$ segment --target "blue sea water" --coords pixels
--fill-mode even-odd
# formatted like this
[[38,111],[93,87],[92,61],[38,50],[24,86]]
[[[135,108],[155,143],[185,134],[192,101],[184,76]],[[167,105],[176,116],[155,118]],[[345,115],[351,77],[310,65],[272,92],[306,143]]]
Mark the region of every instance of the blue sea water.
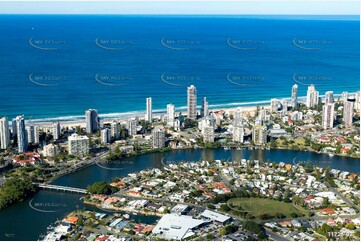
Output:
[[[197,87],[199,98],[206,96],[211,107],[229,107],[233,106],[268,103],[270,98],[289,97],[292,85],[297,81],[307,84],[314,83],[322,95],[329,90],[339,93],[343,91],[354,92],[359,90],[360,70],[359,19],[308,18],[268,17],[257,18],[233,16],[132,16],[110,15],[0,15],[0,116],[6,115],[10,118],[22,114],[33,119],[55,118],[66,119],[76,119],[84,116],[84,109],[95,108],[104,116],[116,116],[121,113],[142,112],[145,108],[145,97],[153,97],[153,110],[164,110],[167,103],[173,103],[179,111],[186,106],[186,86],[192,84]],[[305,96],[307,87],[300,84],[298,96]]]

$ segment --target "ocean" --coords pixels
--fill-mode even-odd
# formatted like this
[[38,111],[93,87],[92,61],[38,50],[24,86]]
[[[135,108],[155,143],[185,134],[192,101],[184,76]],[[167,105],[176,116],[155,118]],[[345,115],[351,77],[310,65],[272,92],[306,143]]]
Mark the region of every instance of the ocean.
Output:
[[360,23],[358,18],[307,17],[267,16],[260,17],[240,16],[159,16],[89,15],[0,15],[0,116],[13,117],[24,114],[26,119],[41,120],[74,120],[83,118],[85,110],[91,108],[97,109],[102,117],[115,117],[126,114],[139,114],[145,110],[145,97],[153,97],[153,110],[164,111],[168,103],[173,103],[177,110],[185,110],[187,86],[193,84],[198,90],[198,106],[202,97],[207,97],[211,108],[220,108],[264,104],[268,104],[271,98],[290,98],[292,85],[299,82],[299,96],[305,96],[308,84],[314,84],[321,95],[330,90],[339,93],[344,91],[355,92],[360,89],[360,56],[359,35]]

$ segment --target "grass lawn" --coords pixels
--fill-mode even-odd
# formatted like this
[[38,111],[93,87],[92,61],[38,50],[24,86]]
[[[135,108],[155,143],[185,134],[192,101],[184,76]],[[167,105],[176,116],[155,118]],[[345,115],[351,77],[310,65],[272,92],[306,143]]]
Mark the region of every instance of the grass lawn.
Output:
[[273,216],[277,213],[282,213],[287,217],[291,217],[290,214],[293,213],[302,214],[303,211],[298,210],[292,203],[288,203],[262,198],[233,198],[226,203],[235,210],[243,211],[247,212],[256,217],[266,213]]
[[303,146],[305,145],[305,141],[304,138],[300,137],[299,137],[295,139],[294,138],[294,142],[298,145]]

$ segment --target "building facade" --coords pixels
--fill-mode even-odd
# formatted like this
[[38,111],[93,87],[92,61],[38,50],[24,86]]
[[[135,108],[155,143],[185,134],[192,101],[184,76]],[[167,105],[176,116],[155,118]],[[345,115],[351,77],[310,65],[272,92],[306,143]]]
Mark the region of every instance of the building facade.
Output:
[[2,117],[0,120],[0,148],[2,149],[6,149],[9,147],[10,143],[10,134],[8,118],[6,117]]
[[86,136],[81,136],[76,134],[72,134],[72,135],[68,137],[68,150],[69,154],[77,156],[82,156],[88,154],[89,154],[89,138]]
[[187,92],[187,116],[189,119],[193,119],[193,120],[197,118],[197,91],[195,86],[193,85],[192,85],[188,87]]

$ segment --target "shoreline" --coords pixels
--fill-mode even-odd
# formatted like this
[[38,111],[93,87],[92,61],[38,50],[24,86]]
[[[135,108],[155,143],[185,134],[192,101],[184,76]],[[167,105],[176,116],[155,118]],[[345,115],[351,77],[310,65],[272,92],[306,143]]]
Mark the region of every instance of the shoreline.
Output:
[[[147,212],[139,210],[125,209],[127,208],[121,207],[114,207],[114,206],[111,208],[105,208],[100,205],[93,202],[86,201],[82,202],[87,205],[93,206],[101,210],[103,210],[107,212],[117,212],[122,211],[120,212],[135,213],[144,215],[155,216],[161,217],[165,214],[156,213],[152,212]],[[112,195],[108,196],[111,197],[111,196]],[[144,199],[146,199],[145,197]]]
[[[31,123],[32,125],[36,125],[40,127],[46,127],[51,125],[55,122],[60,122],[62,126],[67,127],[73,127],[78,126],[85,127],[85,115],[71,115],[67,116],[46,117],[42,118],[30,119],[26,120],[26,124]],[[260,101],[243,102],[235,103],[213,104],[209,105],[209,111],[218,111],[223,110],[229,112],[234,110],[239,107],[245,112],[251,109],[255,109],[258,107],[262,107],[266,108],[270,106],[270,100],[258,100]],[[127,111],[102,114],[100,109],[99,111],[99,118],[105,121],[105,122],[109,122],[113,120],[124,121],[130,118],[136,117],[140,118],[144,118],[145,110]],[[160,117],[166,114],[166,109],[156,109],[152,111],[154,117]],[[187,111],[187,106],[176,107],[176,113],[183,112]],[[306,96],[301,96],[297,98],[299,103],[305,103]],[[274,97],[279,100],[284,99],[290,101],[292,97]],[[342,94],[338,93],[333,93],[334,97],[341,97]],[[348,95],[355,95],[357,92],[349,92]],[[199,104],[197,107],[197,111],[200,111],[201,106]],[[318,95],[323,98],[326,95]]]

